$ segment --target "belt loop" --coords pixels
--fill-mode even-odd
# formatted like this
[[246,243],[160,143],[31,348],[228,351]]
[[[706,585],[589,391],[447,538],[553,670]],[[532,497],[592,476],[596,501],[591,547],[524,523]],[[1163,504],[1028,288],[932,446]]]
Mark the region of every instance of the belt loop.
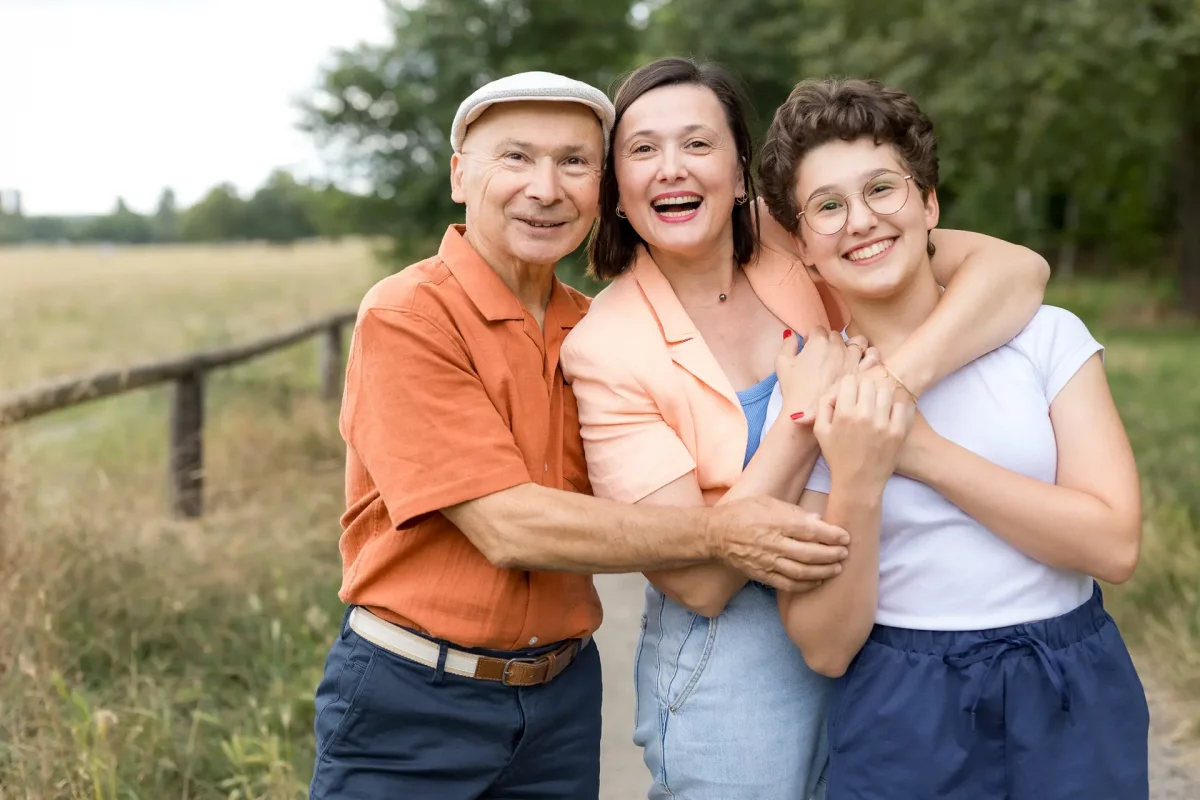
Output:
[[444,641],[439,644],[439,649],[437,665],[430,682],[435,685],[440,685],[444,683],[445,675],[445,668],[448,652],[448,646]]

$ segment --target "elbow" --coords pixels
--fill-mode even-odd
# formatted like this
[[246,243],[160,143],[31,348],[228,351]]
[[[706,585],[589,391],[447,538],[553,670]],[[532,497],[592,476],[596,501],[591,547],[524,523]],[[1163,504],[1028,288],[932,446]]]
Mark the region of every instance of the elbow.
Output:
[[841,652],[831,649],[812,652],[802,652],[806,664],[815,672],[825,677],[834,679],[842,677],[848,669],[850,664],[853,660],[854,654]]
[[1115,585],[1120,585],[1130,580],[1135,573],[1140,556],[1140,550],[1141,528],[1139,523],[1138,527],[1125,534],[1120,541],[1108,548],[1101,568],[1094,577],[1107,583]]
[[1029,279],[1031,283],[1031,288],[1036,291],[1040,302],[1044,297],[1044,293],[1051,275],[1051,269],[1047,260],[1035,251],[1029,250],[1030,257],[1029,268]]
[[729,603],[731,596],[723,592],[717,593],[704,586],[699,586],[674,594],[672,599],[695,614],[711,619],[718,617]]
[[823,676],[830,678],[838,678],[845,674],[857,653],[858,648],[850,649],[842,646],[836,642],[826,642],[822,643],[807,641],[789,630],[789,635],[793,642],[800,651],[805,662],[810,669]]

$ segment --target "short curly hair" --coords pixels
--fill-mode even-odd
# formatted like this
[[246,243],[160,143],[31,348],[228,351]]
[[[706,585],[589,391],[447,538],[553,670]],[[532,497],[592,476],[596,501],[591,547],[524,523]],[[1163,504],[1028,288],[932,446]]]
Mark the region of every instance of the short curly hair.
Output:
[[[833,140],[852,141],[869,136],[877,144],[892,144],[911,173],[923,199],[938,186],[937,140],[932,122],[907,93],[873,80],[827,78],[805,80],[796,85],[786,100],[777,110],[764,138],[759,169],[760,191],[773,218],[792,234],[799,234],[799,208],[794,194],[798,166],[809,152]],[[933,255],[934,249],[931,241],[928,252]]]

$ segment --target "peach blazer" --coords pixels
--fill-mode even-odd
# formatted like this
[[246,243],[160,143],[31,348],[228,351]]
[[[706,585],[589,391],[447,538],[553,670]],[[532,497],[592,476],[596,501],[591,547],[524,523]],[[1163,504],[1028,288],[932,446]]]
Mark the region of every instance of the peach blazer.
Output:
[[[733,387],[651,256],[642,248],[632,269],[621,275],[595,297],[586,316],[565,339],[560,356],[564,378],[571,384],[576,398],[590,483],[596,496],[635,503],[694,469],[706,503],[715,504],[741,474],[749,429]],[[768,309],[792,329],[804,334],[815,324],[844,326],[845,309],[829,287],[816,285],[799,259],[788,234],[764,212],[762,216],[762,245],[757,259],[744,269],[750,284]]]

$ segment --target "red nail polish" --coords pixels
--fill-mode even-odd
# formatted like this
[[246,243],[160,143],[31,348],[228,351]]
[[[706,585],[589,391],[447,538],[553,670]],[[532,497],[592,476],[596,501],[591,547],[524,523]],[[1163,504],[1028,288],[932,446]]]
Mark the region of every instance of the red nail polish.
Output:
[[805,416],[805,412],[797,412],[790,415],[791,420],[797,420],[801,419]]
[[785,339],[789,338],[792,334],[792,331],[789,329],[785,329],[783,332],[783,338]]

